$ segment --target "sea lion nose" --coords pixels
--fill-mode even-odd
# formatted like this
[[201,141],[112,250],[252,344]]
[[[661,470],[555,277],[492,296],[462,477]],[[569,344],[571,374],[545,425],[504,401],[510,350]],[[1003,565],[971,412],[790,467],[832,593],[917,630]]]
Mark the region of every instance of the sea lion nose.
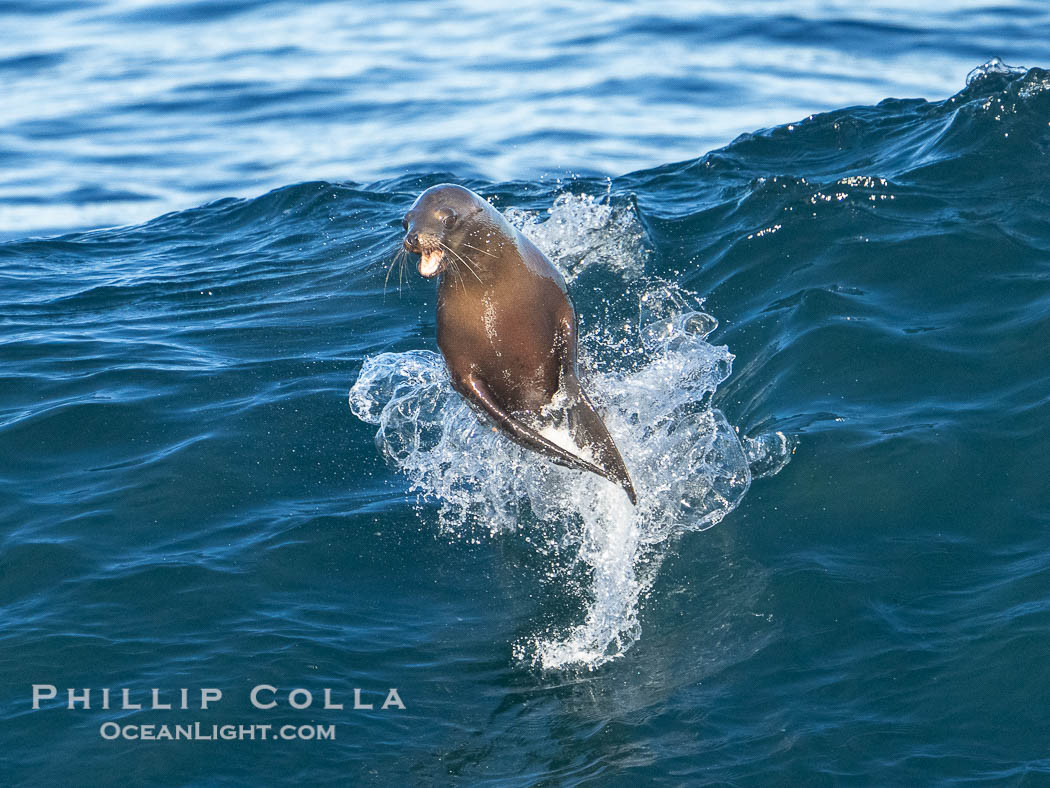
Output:
[[404,245],[409,252],[415,252],[418,248],[418,232],[412,232],[405,236]]

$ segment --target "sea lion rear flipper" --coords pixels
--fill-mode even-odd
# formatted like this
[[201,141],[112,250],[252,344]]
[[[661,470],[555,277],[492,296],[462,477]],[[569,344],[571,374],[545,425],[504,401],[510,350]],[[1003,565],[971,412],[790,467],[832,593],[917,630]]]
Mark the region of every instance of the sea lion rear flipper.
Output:
[[637,504],[637,497],[625,464],[604,422],[583,390],[575,376],[567,376],[564,382],[568,393],[572,399],[572,403],[566,410],[570,432],[578,445],[591,447],[599,458],[602,466],[601,475],[619,484],[627,493],[632,504]]
[[603,469],[575,455],[552,442],[505,411],[495,398],[485,382],[472,375],[455,386],[461,393],[484,410],[511,439],[524,447],[544,455],[568,467],[591,472],[604,477],[608,475]]

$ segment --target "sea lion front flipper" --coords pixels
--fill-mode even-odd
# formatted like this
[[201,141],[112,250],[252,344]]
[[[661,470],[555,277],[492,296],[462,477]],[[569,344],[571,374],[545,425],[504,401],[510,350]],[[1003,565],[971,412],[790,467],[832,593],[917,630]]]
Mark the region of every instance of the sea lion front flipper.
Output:
[[637,496],[627,468],[603,420],[580,385],[576,370],[577,364],[576,350],[577,346],[575,315],[571,313],[563,318],[560,328],[560,350],[562,354],[561,384],[571,403],[566,409],[569,429],[574,441],[581,446],[590,446],[597,454],[603,467],[599,474],[620,485],[626,492],[632,504],[637,504]]
[[625,464],[603,420],[573,375],[563,382],[573,402],[566,410],[570,432],[574,440],[578,445],[591,447],[600,459],[602,467],[601,475],[620,485],[626,492],[632,504],[637,504],[637,497],[630,477]]
[[474,376],[470,375],[455,386],[463,395],[483,409],[511,439],[524,447],[544,455],[568,467],[591,472],[604,477],[608,475],[603,469],[575,455],[554,443],[506,412],[496,400],[491,391],[484,381]]

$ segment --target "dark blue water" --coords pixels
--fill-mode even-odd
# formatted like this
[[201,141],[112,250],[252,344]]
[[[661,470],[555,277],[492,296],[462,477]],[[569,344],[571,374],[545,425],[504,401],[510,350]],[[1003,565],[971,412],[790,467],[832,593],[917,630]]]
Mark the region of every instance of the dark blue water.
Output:
[[[1050,493],[1050,87],[1048,14],[1040,4],[951,4],[927,14],[890,1],[860,11],[842,4],[699,6],[650,14],[620,5],[532,9],[512,18],[485,5],[3,3],[5,103],[0,124],[0,460],[0,785],[484,784],[1040,784],[1050,778]],[[636,511],[610,485],[544,464],[477,426],[450,393],[434,355],[434,285],[389,269],[405,209],[423,188],[452,179],[489,198],[565,269],[582,323],[588,377],[640,487]],[[103,738],[104,727],[197,724],[334,725],[334,740],[150,741]],[[248,695],[259,684],[278,688],[276,709],[254,709]],[[186,687],[190,709],[149,709],[151,688],[175,706]],[[66,708],[67,688],[91,689],[91,708]],[[32,709],[32,685],[55,685],[57,697]],[[994,54],[1029,68],[988,67],[965,73]],[[294,688],[313,693],[309,709],[288,705]],[[224,698],[201,710],[201,688],[220,688]],[[406,708],[379,708],[393,686]],[[123,225],[49,235],[48,228]],[[121,688],[144,709],[119,709]],[[324,688],[343,709],[323,709]]]

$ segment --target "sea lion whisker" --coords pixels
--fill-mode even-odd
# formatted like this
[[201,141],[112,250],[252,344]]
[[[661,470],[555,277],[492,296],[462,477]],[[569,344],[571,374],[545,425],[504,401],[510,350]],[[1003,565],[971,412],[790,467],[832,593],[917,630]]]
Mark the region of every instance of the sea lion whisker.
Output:
[[[454,262],[451,264],[459,278],[461,285],[465,287],[465,278],[462,272],[463,266],[458,262]],[[468,270],[471,270],[469,266],[467,266]]]
[[[383,292],[385,297],[390,276],[394,267],[399,261],[403,261],[403,256],[406,252],[402,246],[394,255],[389,266],[388,266],[384,280],[384,288]],[[399,275],[399,284],[400,282],[400,273]]]
[[464,280],[458,263],[454,260],[450,258],[447,263],[447,269],[452,275],[456,277],[460,284],[464,286]]
[[441,241],[437,240],[438,245],[451,254],[458,260],[465,263],[466,262],[462,256],[457,253],[447,245]]
[[[471,271],[480,283],[482,281],[478,272],[474,264],[471,263],[468,258],[457,252],[452,253]],[[449,247],[449,251],[452,251]]]
[[486,250],[476,247],[465,242],[461,242],[461,245],[474,250],[482,253],[494,258],[498,258],[498,256]]
[[469,259],[464,256],[460,255],[460,258],[469,269],[474,273],[477,278],[481,281],[480,276],[478,275],[476,266]]
[[457,279],[461,286],[465,286],[465,281],[462,272],[462,267],[458,261],[450,258],[447,263],[448,269]]
[[402,295],[403,281],[407,279],[405,275],[405,267],[409,254],[407,250],[401,250],[404,252],[400,255],[399,274],[399,281],[398,283],[399,297]]
[[461,255],[439,240],[437,243],[465,265],[468,270],[475,276],[479,282],[483,282],[480,276],[473,266]]

